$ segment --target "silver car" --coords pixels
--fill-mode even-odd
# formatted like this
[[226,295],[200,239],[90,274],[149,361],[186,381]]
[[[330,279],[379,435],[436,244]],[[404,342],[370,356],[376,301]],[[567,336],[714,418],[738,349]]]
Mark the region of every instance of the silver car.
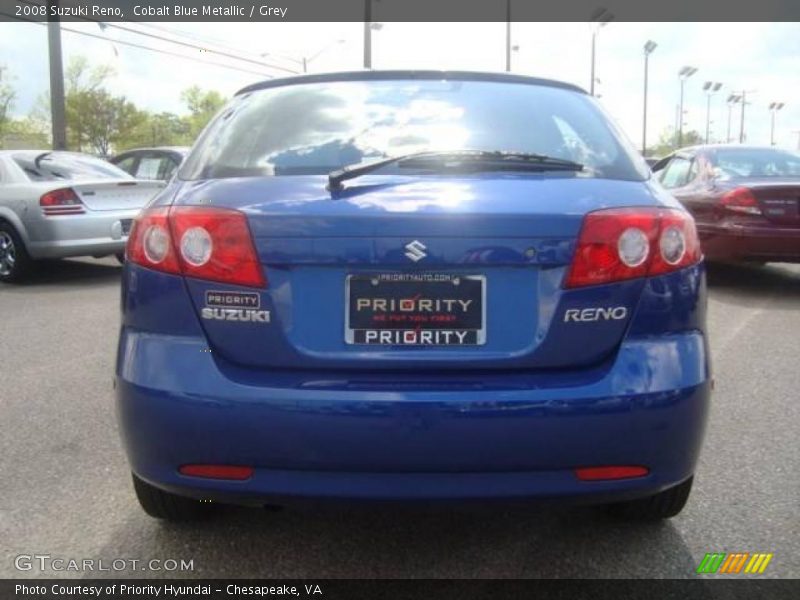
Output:
[[0,281],[17,281],[33,268],[37,259],[88,256],[98,257],[115,254],[121,261],[132,220],[143,206],[164,186],[163,182],[137,180],[118,168],[102,160],[81,153],[38,151],[2,151],[0,155]]

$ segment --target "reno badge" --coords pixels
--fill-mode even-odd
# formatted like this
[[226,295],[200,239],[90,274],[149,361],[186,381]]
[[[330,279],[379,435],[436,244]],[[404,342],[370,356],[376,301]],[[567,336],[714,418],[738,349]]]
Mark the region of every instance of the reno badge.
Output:
[[201,311],[201,318],[209,320],[262,323],[270,323],[270,311],[260,309],[260,294],[253,292],[241,292],[208,290],[205,295],[206,305]]

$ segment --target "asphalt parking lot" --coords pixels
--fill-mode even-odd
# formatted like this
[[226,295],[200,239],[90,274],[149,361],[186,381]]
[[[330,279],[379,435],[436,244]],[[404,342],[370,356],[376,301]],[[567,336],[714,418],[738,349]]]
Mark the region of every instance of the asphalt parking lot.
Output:
[[[193,559],[194,570],[180,576],[229,577],[691,577],[706,552],[772,552],[775,556],[763,577],[800,577],[800,277],[800,266],[770,265],[763,267],[714,266],[710,271],[709,325],[716,383],[711,420],[691,499],[683,513],[669,522],[648,525],[620,523],[591,508],[499,506],[488,508],[337,506],[293,508],[277,511],[231,508],[208,522],[180,525],[164,524],[147,517],[136,504],[115,424],[111,383],[118,321],[120,269],[112,259],[49,263],[25,286],[0,285],[0,486],[0,536],[3,556],[0,577],[88,576],[92,573],[18,571],[13,559],[20,554],[42,554],[69,559]],[[177,573],[121,571],[113,576],[169,576]]]

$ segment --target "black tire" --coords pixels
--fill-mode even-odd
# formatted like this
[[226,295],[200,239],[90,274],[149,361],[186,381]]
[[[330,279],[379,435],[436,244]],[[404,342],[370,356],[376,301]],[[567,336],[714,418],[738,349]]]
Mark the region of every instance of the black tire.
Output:
[[608,509],[614,516],[625,519],[651,521],[670,518],[679,514],[686,504],[689,497],[693,481],[693,476],[678,485],[651,496],[630,501],[610,505]]
[[139,504],[146,513],[152,517],[169,521],[177,522],[198,520],[207,517],[211,511],[211,506],[203,503],[198,500],[170,493],[150,485],[136,476],[132,475],[134,488]]
[[119,263],[120,265],[124,265],[125,263],[125,253],[123,252],[119,252],[121,253],[117,253],[114,255],[116,259]]
[[6,222],[0,222],[0,282],[19,282],[32,272],[33,262],[28,253],[22,240],[12,225]]

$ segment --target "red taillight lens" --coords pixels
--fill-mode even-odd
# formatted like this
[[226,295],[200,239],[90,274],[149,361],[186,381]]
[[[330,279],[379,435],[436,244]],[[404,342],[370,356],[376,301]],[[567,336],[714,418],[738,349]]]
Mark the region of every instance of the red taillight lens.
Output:
[[245,215],[237,210],[211,207],[180,206],[171,208],[156,208],[143,211],[135,221],[128,242],[128,259],[132,262],[153,269],[174,273],[180,272],[187,276],[231,284],[254,287],[264,287],[266,283],[252,240]]
[[751,190],[745,187],[740,187],[724,194],[720,199],[719,203],[721,207],[727,210],[746,214],[761,215],[762,213],[757,200],[755,196]]
[[183,273],[188,276],[246,286],[261,287],[265,285],[262,269],[256,254],[245,215],[235,210],[206,207],[186,207],[174,207],[170,213],[170,221],[174,244],[180,257]]
[[584,219],[570,270],[564,286],[570,288],[601,284],[664,273],[696,263],[701,257],[698,239],[693,220],[686,212],[676,210],[653,208],[618,208],[596,211],[588,214]]
[[75,192],[70,188],[64,188],[48,192],[41,196],[39,202],[45,215],[50,216],[78,214],[84,214],[85,212],[83,204]]
[[172,243],[169,224],[169,207],[164,207],[143,210],[134,221],[127,244],[127,260],[149,268],[169,273],[180,273],[180,266]]
[[191,464],[181,466],[178,471],[184,475],[196,477],[231,480],[245,480],[253,476],[254,471],[253,467],[246,466],[224,465],[213,465]]
[[587,467],[575,469],[575,473],[578,479],[582,481],[592,481],[615,480],[642,477],[647,475],[649,471],[646,467],[638,466],[603,466],[601,467]]

